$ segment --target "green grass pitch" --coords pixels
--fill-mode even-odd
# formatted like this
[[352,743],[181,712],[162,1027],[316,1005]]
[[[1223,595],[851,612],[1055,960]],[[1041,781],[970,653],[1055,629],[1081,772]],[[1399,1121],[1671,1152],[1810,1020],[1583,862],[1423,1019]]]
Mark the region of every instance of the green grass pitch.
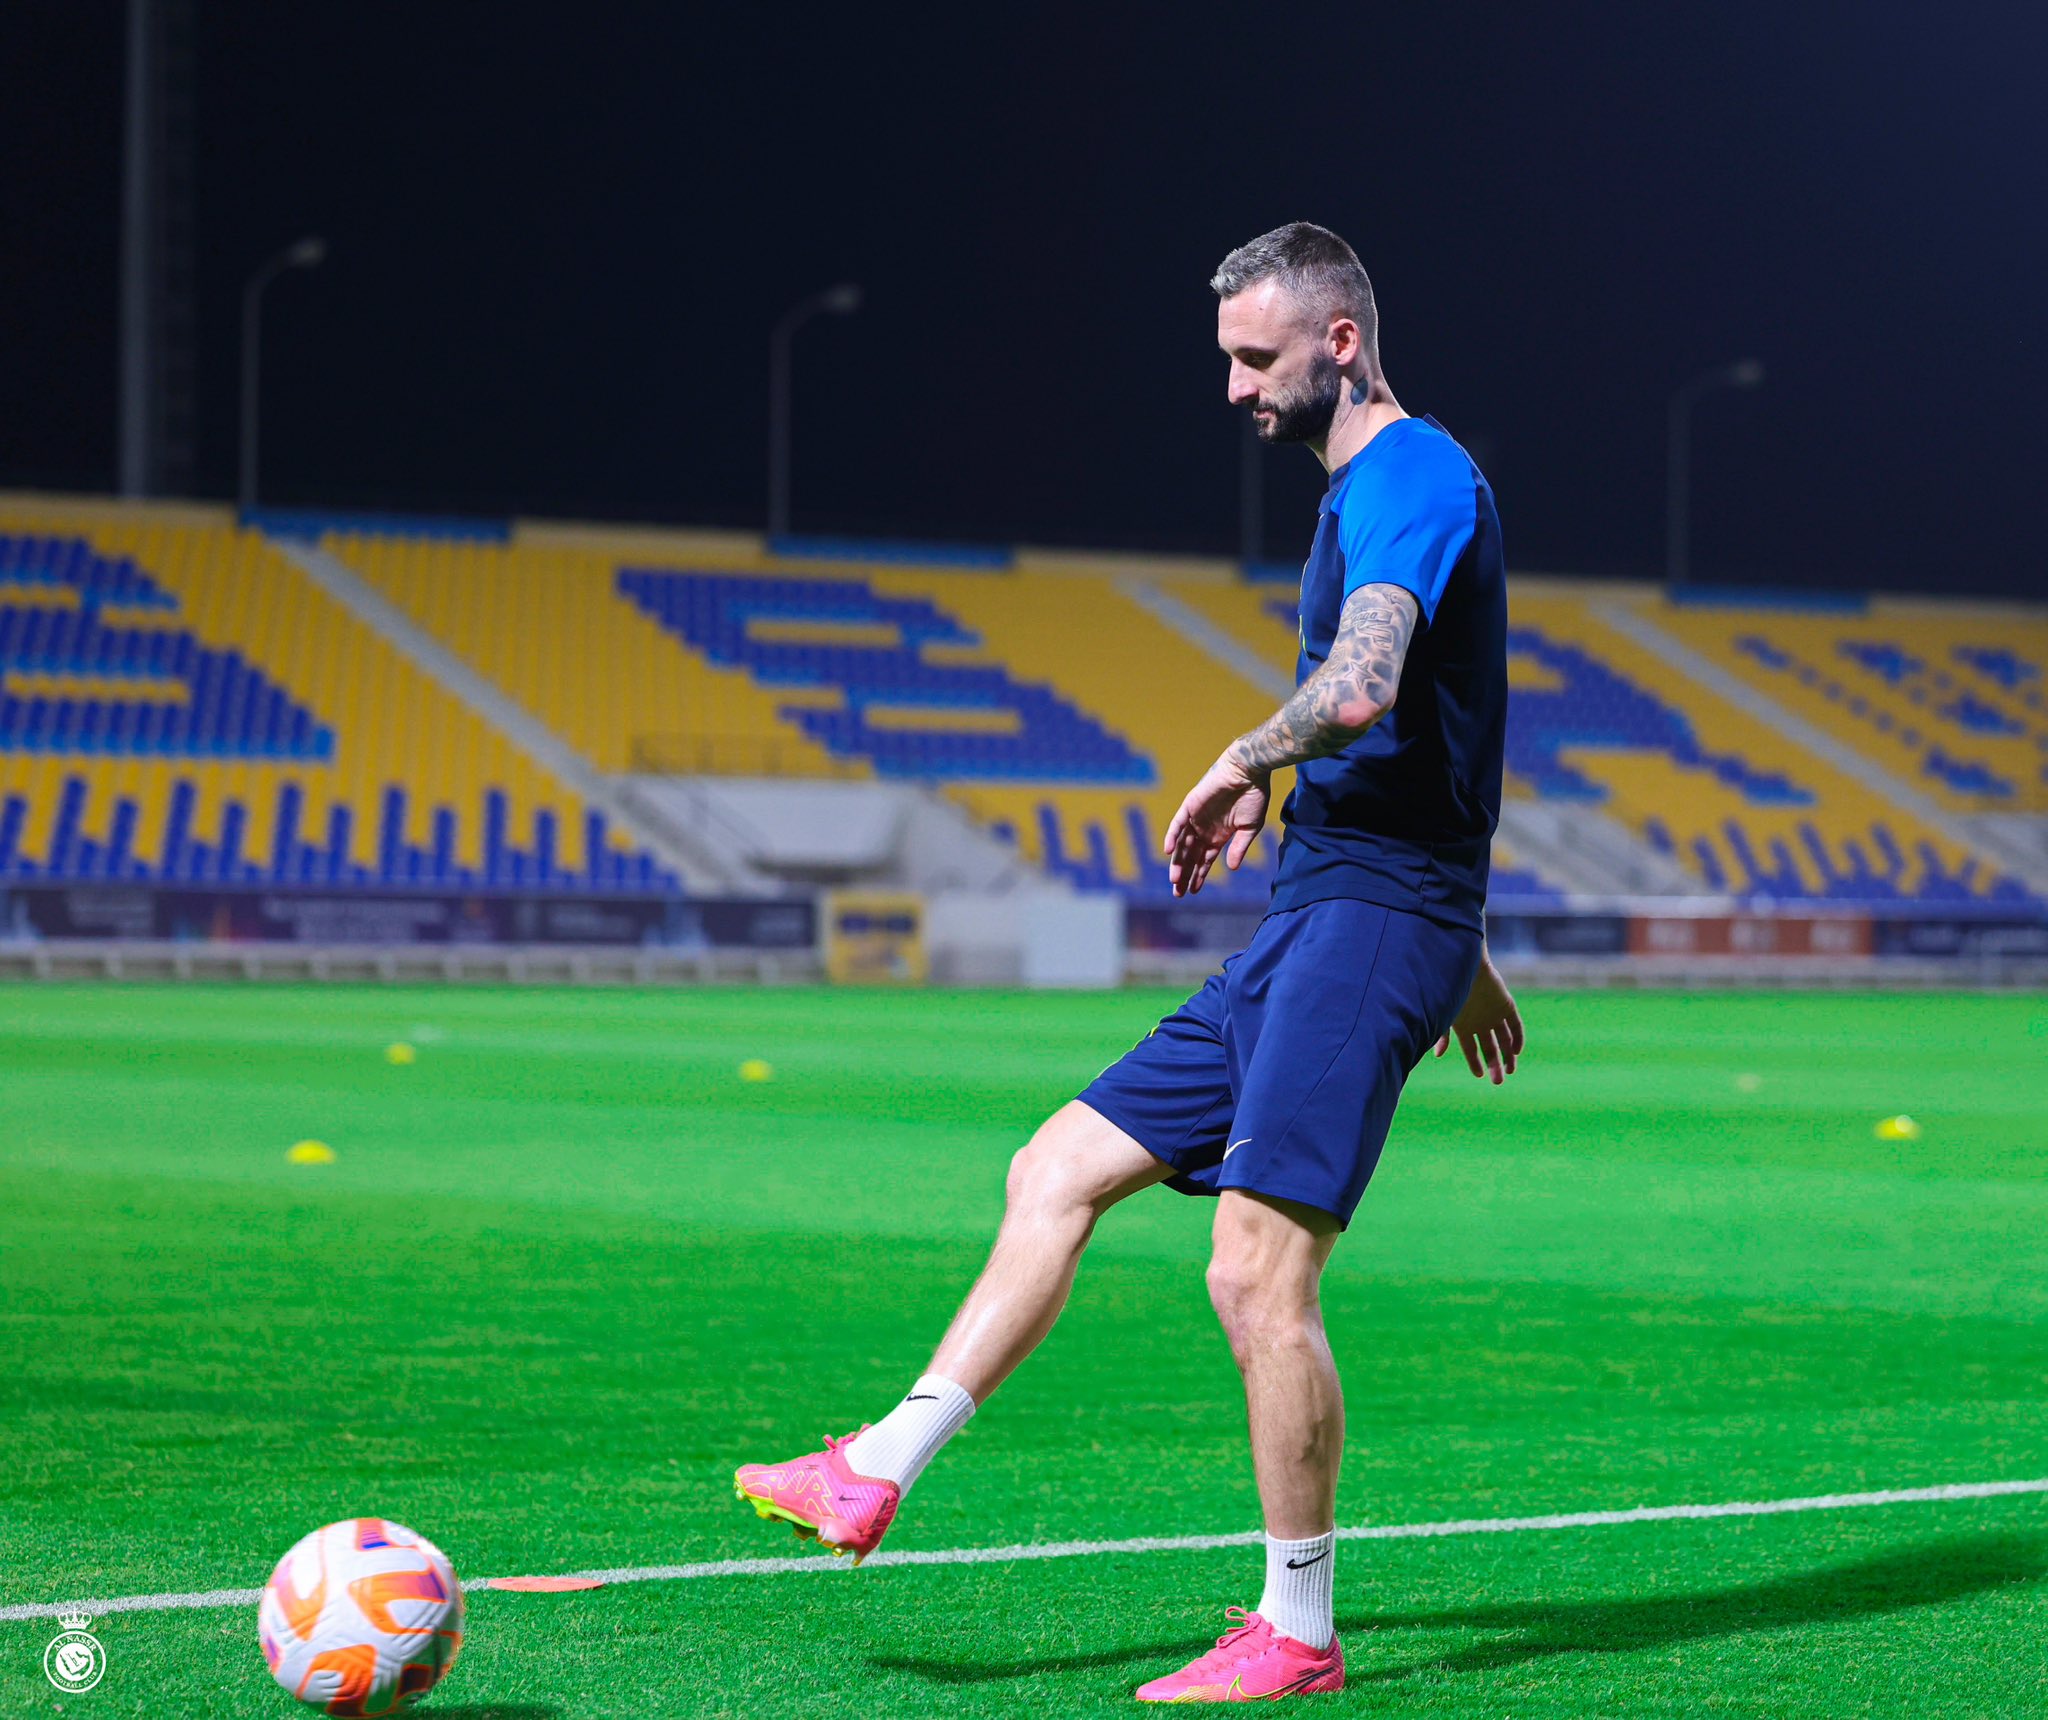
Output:
[[[808,1448],[889,1406],[919,1369],[992,1233],[1006,1158],[1037,1121],[1151,1025],[1167,996],[102,987],[0,989],[0,1604],[255,1585],[301,1532],[341,1515],[387,1514],[436,1538],[467,1577],[798,1553],[732,1496],[733,1464]],[[1525,1070],[1499,1092],[1442,1063],[1417,1072],[1378,1177],[1330,1270],[1326,1303],[1351,1409],[1339,1522],[1407,1523],[2048,1476],[2048,1001],[2034,995],[1529,995]],[[1352,1687],[1320,1711],[1411,1716],[2023,1716],[2047,1706],[2048,1497],[2034,1496],[1769,1517],[1343,1545],[1337,1585]],[[1130,1689],[1201,1649],[1259,1589],[1256,1552],[1232,1550],[637,1583],[566,1596],[474,1593],[464,1658],[422,1714],[528,1720],[599,1716],[1128,1713]],[[1062,1326],[925,1477],[890,1540],[892,1550],[1227,1532],[1257,1527],[1237,1381],[1202,1288],[1207,1204],[1157,1190],[1106,1219]],[[41,1676],[49,1620],[0,1622],[0,1714],[288,1716],[257,1654],[252,1608],[108,1615],[100,1689],[63,1698]],[[1876,1140],[1874,1121],[1904,1111],[1924,1125],[1918,1142]],[[333,1144],[333,1165],[288,1165],[285,1148],[306,1136]],[[773,1062],[772,1082],[737,1079],[748,1057]]]

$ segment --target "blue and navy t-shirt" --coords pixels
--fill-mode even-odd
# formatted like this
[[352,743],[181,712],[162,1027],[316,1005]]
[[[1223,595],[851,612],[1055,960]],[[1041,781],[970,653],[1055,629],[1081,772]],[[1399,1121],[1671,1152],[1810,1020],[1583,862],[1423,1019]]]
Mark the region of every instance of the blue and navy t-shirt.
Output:
[[1272,905],[1274,911],[1332,898],[1356,898],[1479,929],[1486,892],[1491,840],[1498,818],[1507,691],[1505,650],[1506,596],[1500,529],[1490,486],[1466,453],[1433,419],[1410,417],[1386,426],[1349,462],[1333,471],[1302,580],[1297,685],[1326,660],[1345,599],[1365,584],[1390,584],[1413,593],[1421,608],[1393,707],[1346,751],[1302,764],[1283,813],[1286,825]]

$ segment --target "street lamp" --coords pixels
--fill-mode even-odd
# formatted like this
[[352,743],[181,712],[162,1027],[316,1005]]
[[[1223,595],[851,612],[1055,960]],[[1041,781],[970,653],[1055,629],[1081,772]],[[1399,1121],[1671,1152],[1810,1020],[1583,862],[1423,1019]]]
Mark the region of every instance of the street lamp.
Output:
[[270,257],[249,279],[244,287],[241,336],[241,393],[238,504],[244,514],[255,507],[257,500],[259,408],[259,364],[261,296],[272,280],[289,269],[312,269],[324,261],[328,250],[324,238],[309,235]]
[[860,286],[845,282],[805,299],[789,310],[775,325],[770,338],[769,459],[768,531],[772,539],[790,533],[791,453],[791,350],[794,333],[819,314],[849,315],[861,307],[863,296]]
[[1705,371],[1686,382],[1670,398],[1667,421],[1667,515],[1666,582],[1672,589],[1686,584],[1690,575],[1690,515],[1691,413],[1699,397],[1722,388],[1755,389],[1765,380],[1762,361],[1748,357]]

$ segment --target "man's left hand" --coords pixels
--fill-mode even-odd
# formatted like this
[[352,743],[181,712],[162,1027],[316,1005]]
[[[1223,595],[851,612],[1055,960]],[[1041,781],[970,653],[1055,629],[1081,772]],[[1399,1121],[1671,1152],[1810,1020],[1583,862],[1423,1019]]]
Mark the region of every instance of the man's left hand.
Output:
[[1454,1035],[1474,1077],[1489,1078],[1496,1087],[1515,1071],[1517,1060],[1525,1046],[1524,1028],[1516,1003],[1488,954],[1482,954],[1480,967],[1451,1031],[1436,1046],[1436,1057],[1444,1056]]

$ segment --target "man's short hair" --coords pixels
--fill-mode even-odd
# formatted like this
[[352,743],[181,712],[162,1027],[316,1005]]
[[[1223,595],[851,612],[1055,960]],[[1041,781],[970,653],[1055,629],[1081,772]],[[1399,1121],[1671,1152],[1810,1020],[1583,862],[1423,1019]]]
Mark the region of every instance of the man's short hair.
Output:
[[1310,222],[1290,222],[1239,246],[1225,257],[1209,283],[1221,299],[1233,297],[1265,279],[1278,279],[1312,318],[1322,323],[1335,316],[1349,316],[1358,326],[1367,351],[1377,352],[1377,312],[1371,281],[1351,246],[1332,231]]

